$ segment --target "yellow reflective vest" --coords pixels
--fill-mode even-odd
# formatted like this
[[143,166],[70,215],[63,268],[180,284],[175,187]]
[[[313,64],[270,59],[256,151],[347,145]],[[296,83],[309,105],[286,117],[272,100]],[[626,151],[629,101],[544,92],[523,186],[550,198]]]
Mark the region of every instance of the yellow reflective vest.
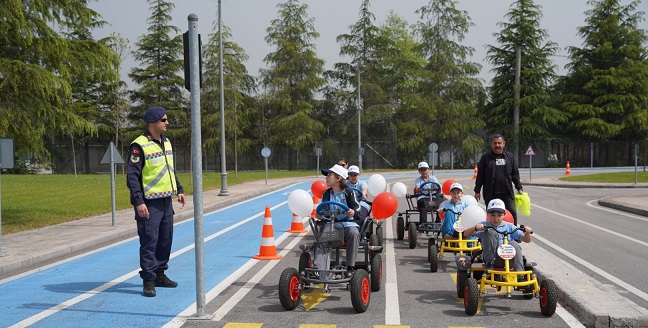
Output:
[[149,140],[146,136],[142,135],[135,139],[132,143],[137,143],[143,150],[143,157],[145,162],[142,171],[142,180],[144,199],[155,199],[169,197],[177,194],[177,186],[175,185],[176,179],[174,165],[174,157],[171,143],[168,138],[165,138],[164,145],[164,150],[154,140]]

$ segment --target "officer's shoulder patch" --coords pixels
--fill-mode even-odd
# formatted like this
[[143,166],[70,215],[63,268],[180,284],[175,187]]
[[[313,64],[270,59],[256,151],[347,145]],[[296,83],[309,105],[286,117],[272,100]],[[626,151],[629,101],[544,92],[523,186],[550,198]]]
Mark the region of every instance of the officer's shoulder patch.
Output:
[[132,153],[138,155],[140,153],[139,149],[135,149],[137,148],[133,149]]
[[134,163],[138,163],[140,159],[140,157],[136,155],[131,155],[130,158],[131,162]]

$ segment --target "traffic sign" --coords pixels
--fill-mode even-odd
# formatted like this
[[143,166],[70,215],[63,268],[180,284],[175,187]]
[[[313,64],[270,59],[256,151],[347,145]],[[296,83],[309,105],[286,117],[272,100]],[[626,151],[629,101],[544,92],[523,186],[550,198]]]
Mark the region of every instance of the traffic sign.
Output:
[[[104,154],[100,162],[100,164],[111,164],[111,160],[112,160],[114,164],[124,164],[125,162],[123,158],[122,158],[114,144],[111,142],[108,148]],[[111,159],[111,151],[113,156]]]
[[533,150],[531,145],[530,145],[525,153],[525,156],[535,156],[535,154],[534,150]]

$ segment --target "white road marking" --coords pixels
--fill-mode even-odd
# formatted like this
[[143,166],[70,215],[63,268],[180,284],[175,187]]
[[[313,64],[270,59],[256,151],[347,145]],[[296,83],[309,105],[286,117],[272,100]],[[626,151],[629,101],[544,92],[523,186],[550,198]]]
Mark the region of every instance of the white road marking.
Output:
[[[641,298],[644,300],[648,301],[648,294],[621,280],[603,270],[594,264],[590,263],[570,252],[544,238],[534,233],[534,238],[580,264],[586,267],[596,268],[595,273]],[[604,230],[609,233],[614,233],[578,219],[573,218],[555,211],[550,210],[538,205],[533,205],[533,206],[563,217],[569,219],[592,226],[599,229]],[[645,245],[646,243],[636,240],[632,238],[626,237],[626,239],[639,242]],[[615,233],[621,237],[625,237],[625,236]]]
[[559,304],[557,304],[556,312],[555,313],[565,321],[570,328],[585,328],[585,324],[584,326],[578,319]]
[[383,242],[383,246],[385,250],[386,274],[385,289],[385,325],[400,325],[400,312],[398,290],[396,266],[395,254],[393,242],[394,238],[392,223],[386,220],[383,224],[385,232],[385,237]]
[[598,205],[598,200],[594,200],[587,202],[586,205],[599,210],[605,211],[619,215],[623,215],[624,216],[642,221],[644,221],[648,222],[648,218],[629,213],[624,211],[618,210],[612,208],[604,207],[600,205]]

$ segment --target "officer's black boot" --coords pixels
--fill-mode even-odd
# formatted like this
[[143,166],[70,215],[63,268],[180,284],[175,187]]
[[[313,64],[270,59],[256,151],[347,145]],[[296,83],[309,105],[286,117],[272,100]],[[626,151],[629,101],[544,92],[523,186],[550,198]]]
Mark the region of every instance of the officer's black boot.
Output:
[[155,284],[155,280],[144,280],[143,283],[143,290],[144,296],[151,297],[155,297],[156,295]]
[[170,279],[163,273],[157,273],[157,277],[155,281],[155,286],[157,287],[174,288],[178,286],[178,283]]

